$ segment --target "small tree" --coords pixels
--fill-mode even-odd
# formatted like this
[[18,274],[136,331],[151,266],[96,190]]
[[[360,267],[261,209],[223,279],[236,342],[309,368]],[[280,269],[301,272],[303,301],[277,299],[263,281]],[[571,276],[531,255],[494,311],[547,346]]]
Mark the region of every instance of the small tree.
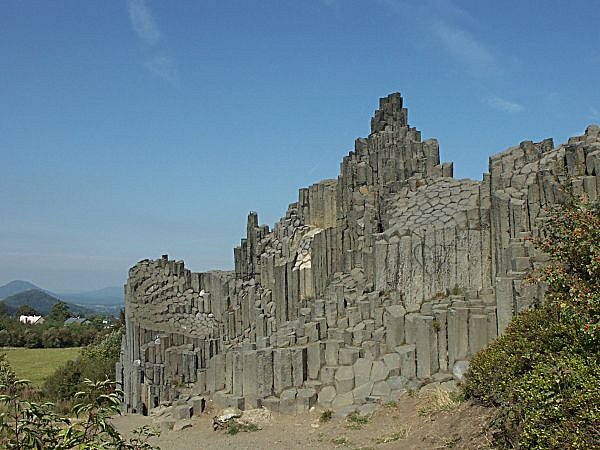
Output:
[[60,327],[50,327],[45,330],[42,335],[42,340],[44,348],[60,348],[67,347],[71,345],[71,335],[69,330],[65,328]]
[[25,347],[30,348],[38,348],[42,347],[42,336],[41,327],[29,327],[23,334],[23,342]]
[[34,308],[29,305],[25,304],[19,306],[16,310],[15,315],[18,317],[22,315],[29,316],[33,316],[38,315],[38,313]]
[[71,313],[68,304],[64,302],[59,300],[58,302],[54,303],[50,312],[47,317],[47,320],[53,324],[58,325],[62,325],[67,318],[71,317]]

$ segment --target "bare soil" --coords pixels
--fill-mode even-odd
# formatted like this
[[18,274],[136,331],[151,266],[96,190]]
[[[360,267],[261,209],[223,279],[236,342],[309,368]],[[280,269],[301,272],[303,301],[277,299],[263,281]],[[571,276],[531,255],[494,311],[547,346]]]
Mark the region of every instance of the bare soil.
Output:
[[[320,421],[322,411],[314,410],[307,414],[292,416],[273,413],[271,420],[258,431],[242,432],[232,435],[223,430],[213,431],[212,418],[220,412],[208,409],[204,414],[191,420],[192,426],[179,431],[163,430],[160,436],[148,441],[164,450],[221,449],[236,450],[275,449],[423,449],[490,449],[491,435],[486,425],[494,411],[465,402],[441,406],[425,395],[412,395],[405,394],[398,401],[383,405],[368,419],[348,419],[334,418],[324,423]],[[130,430],[143,425],[153,425],[153,418],[136,415],[126,415],[114,418],[114,423],[121,432],[127,435]]]

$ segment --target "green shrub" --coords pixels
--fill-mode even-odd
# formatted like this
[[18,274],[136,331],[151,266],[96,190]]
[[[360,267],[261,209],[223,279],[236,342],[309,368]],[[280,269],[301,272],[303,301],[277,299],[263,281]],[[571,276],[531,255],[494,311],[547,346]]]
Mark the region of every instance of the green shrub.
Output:
[[319,420],[321,423],[325,423],[330,421],[331,420],[333,415],[333,411],[330,409],[326,409],[328,410],[324,410],[320,415]]
[[82,349],[81,354],[81,362],[83,363],[82,376],[93,380],[113,379],[115,375],[115,363],[119,360],[123,333],[123,328],[116,328],[109,333],[99,337],[90,345]]
[[122,329],[118,328],[103,336],[99,340],[83,349],[80,356],[74,361],[69,361],[49,376],[44,385],[44,395],[53,402],[66,402],[68,407],[69,401],[73,399],[75,393],[82,390],[85,378],[96,382],[108,379],[113,380],[115,375],[115,365],[119,358],[122,333]]
[[597,349],[600,344],[600,245],[600,203],[591,204],[584,198],[580,200],[574,200],[564,206],[560,206],[548,211],[549,219],[542,229],[543,238],[536,240],[535,243],[538,248],[551,256],[553,263],[543,268],[538,276],[539,280],[548,284],[547,300],[560,306],[562,320],[577,327],[581,335],[585,337],[589,349]]
[[595,358],[585,357],[581,355],[563,354],[548,359],[538,365],[529,373],[517,382],[512,393],[514,397],[506,413],[512,419],[508,421],[505,427],[507,437],[518,442],[521,448],[530,448],[591,449],[600,447],[600,366]]
[[355,413],[349,415],[346,419],[348,428],[357,429],[361,429],[362,425],[366,425],[369,421],[370,420],[366,417],[360,416],[359,414]]
[[3,393],[3,391],[7,386],[12,385],[13,382],[16,381],[16,375],[14,371],[10,365],[6,357],[6,354],[2,353],[0,356],[0,393]]
[[46,397],[55,402],[59,402],[73,399],[76,392],[81,390],[83,379],[81,369],[77,361],[67,361],[64,365],[60,367],[51,375],[45,381],[43,389]]
[[501,406],[507,402],[511,387],[520,377],[532,370],[538,362],[564,350],[569,346],[576,347],[578,342],[576,330],[558,321],[556,307],[548,304],[536,310],[525,311],[513,318],[505,333],[484,350],[475,355],[471,361],[465,385],[465,393],[467,397],[477,398],[482,403],[489,406]]
[[248,423],[243,423],[233,420],[228,423],[226,429],[226,433],[230,435],[234,435],[240,432],[254,432],[260,429],[256,424]]
[[121,392],[115,390],[115,383],[108,380],[93,382],[85,379],[82,384],[83,389],[74,395],[76,403],[71,412],[81,420],[75,421],[57,414],[52,403],[37,403],[27,398],[28,380],[16,380],[14,372],[3,355],[0,355],[0,448],[66,450],[75,449],[114,449],[147,450],[158,449],[147,442],[150,437],[157,436],[157,432],[145,426],[134,430],[132,438],[127,440],[117,431],[109,418],[119,413],[120,397]]
[[507,329],[506,333],[472,359],[464,388],[466,396],[477,400],[482,404],[500,407],[493,420],[496,442],[502,448],[555,449],[582,449],[600,448],[600,354],[585,351],[577,328],[552,319],[553,307],[547,305],[538,310],[524,312],[515,317]]
[[514,317],[502,336],[472,359],[464,388],[466,396],[485,404],[499,407],[494,420],[496,444],[504,448],[549,449],[585,449],[600,448],[600,245],[600,209],[595,205],[574,201],[551,212],[542,232],[543,238],[533,242],[551,257],[553,261],[530,278],[547,284],[546,303],[536,310],[521,313]]

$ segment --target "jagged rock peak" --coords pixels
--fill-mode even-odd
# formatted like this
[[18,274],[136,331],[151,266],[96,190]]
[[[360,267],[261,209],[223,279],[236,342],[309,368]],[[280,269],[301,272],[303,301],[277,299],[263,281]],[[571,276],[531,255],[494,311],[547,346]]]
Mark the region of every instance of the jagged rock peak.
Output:
[[379,109],[375,111],[373,118],[371,120],[371,134],[384,131],[392,130],[398,127],[408,127],[407,113],[407,109],[403,107],[403,100],[401,94],[396,92],[388,95],[387,97],[380,98],[379,103]]

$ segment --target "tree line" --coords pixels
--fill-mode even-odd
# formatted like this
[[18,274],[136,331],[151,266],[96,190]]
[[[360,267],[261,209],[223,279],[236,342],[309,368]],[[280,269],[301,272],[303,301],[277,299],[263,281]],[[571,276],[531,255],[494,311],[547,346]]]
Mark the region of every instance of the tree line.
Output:
[[28,305],[23,305],[18,308],[14,316],[9,315],[5,305],[0,301],[0,347],[52,348],[77,347],[89,345],[97,338],[107,333],[106,325],[107,318],[102,316],[92,316],[88,318],[86,324],[72,324],[65,327],[65,322],[71,315],[67,304],[61,301],[53,305],[52,309],[43,323],[29,324],[20,322],[18,318],[22,315],[32,316],[38,313]]

